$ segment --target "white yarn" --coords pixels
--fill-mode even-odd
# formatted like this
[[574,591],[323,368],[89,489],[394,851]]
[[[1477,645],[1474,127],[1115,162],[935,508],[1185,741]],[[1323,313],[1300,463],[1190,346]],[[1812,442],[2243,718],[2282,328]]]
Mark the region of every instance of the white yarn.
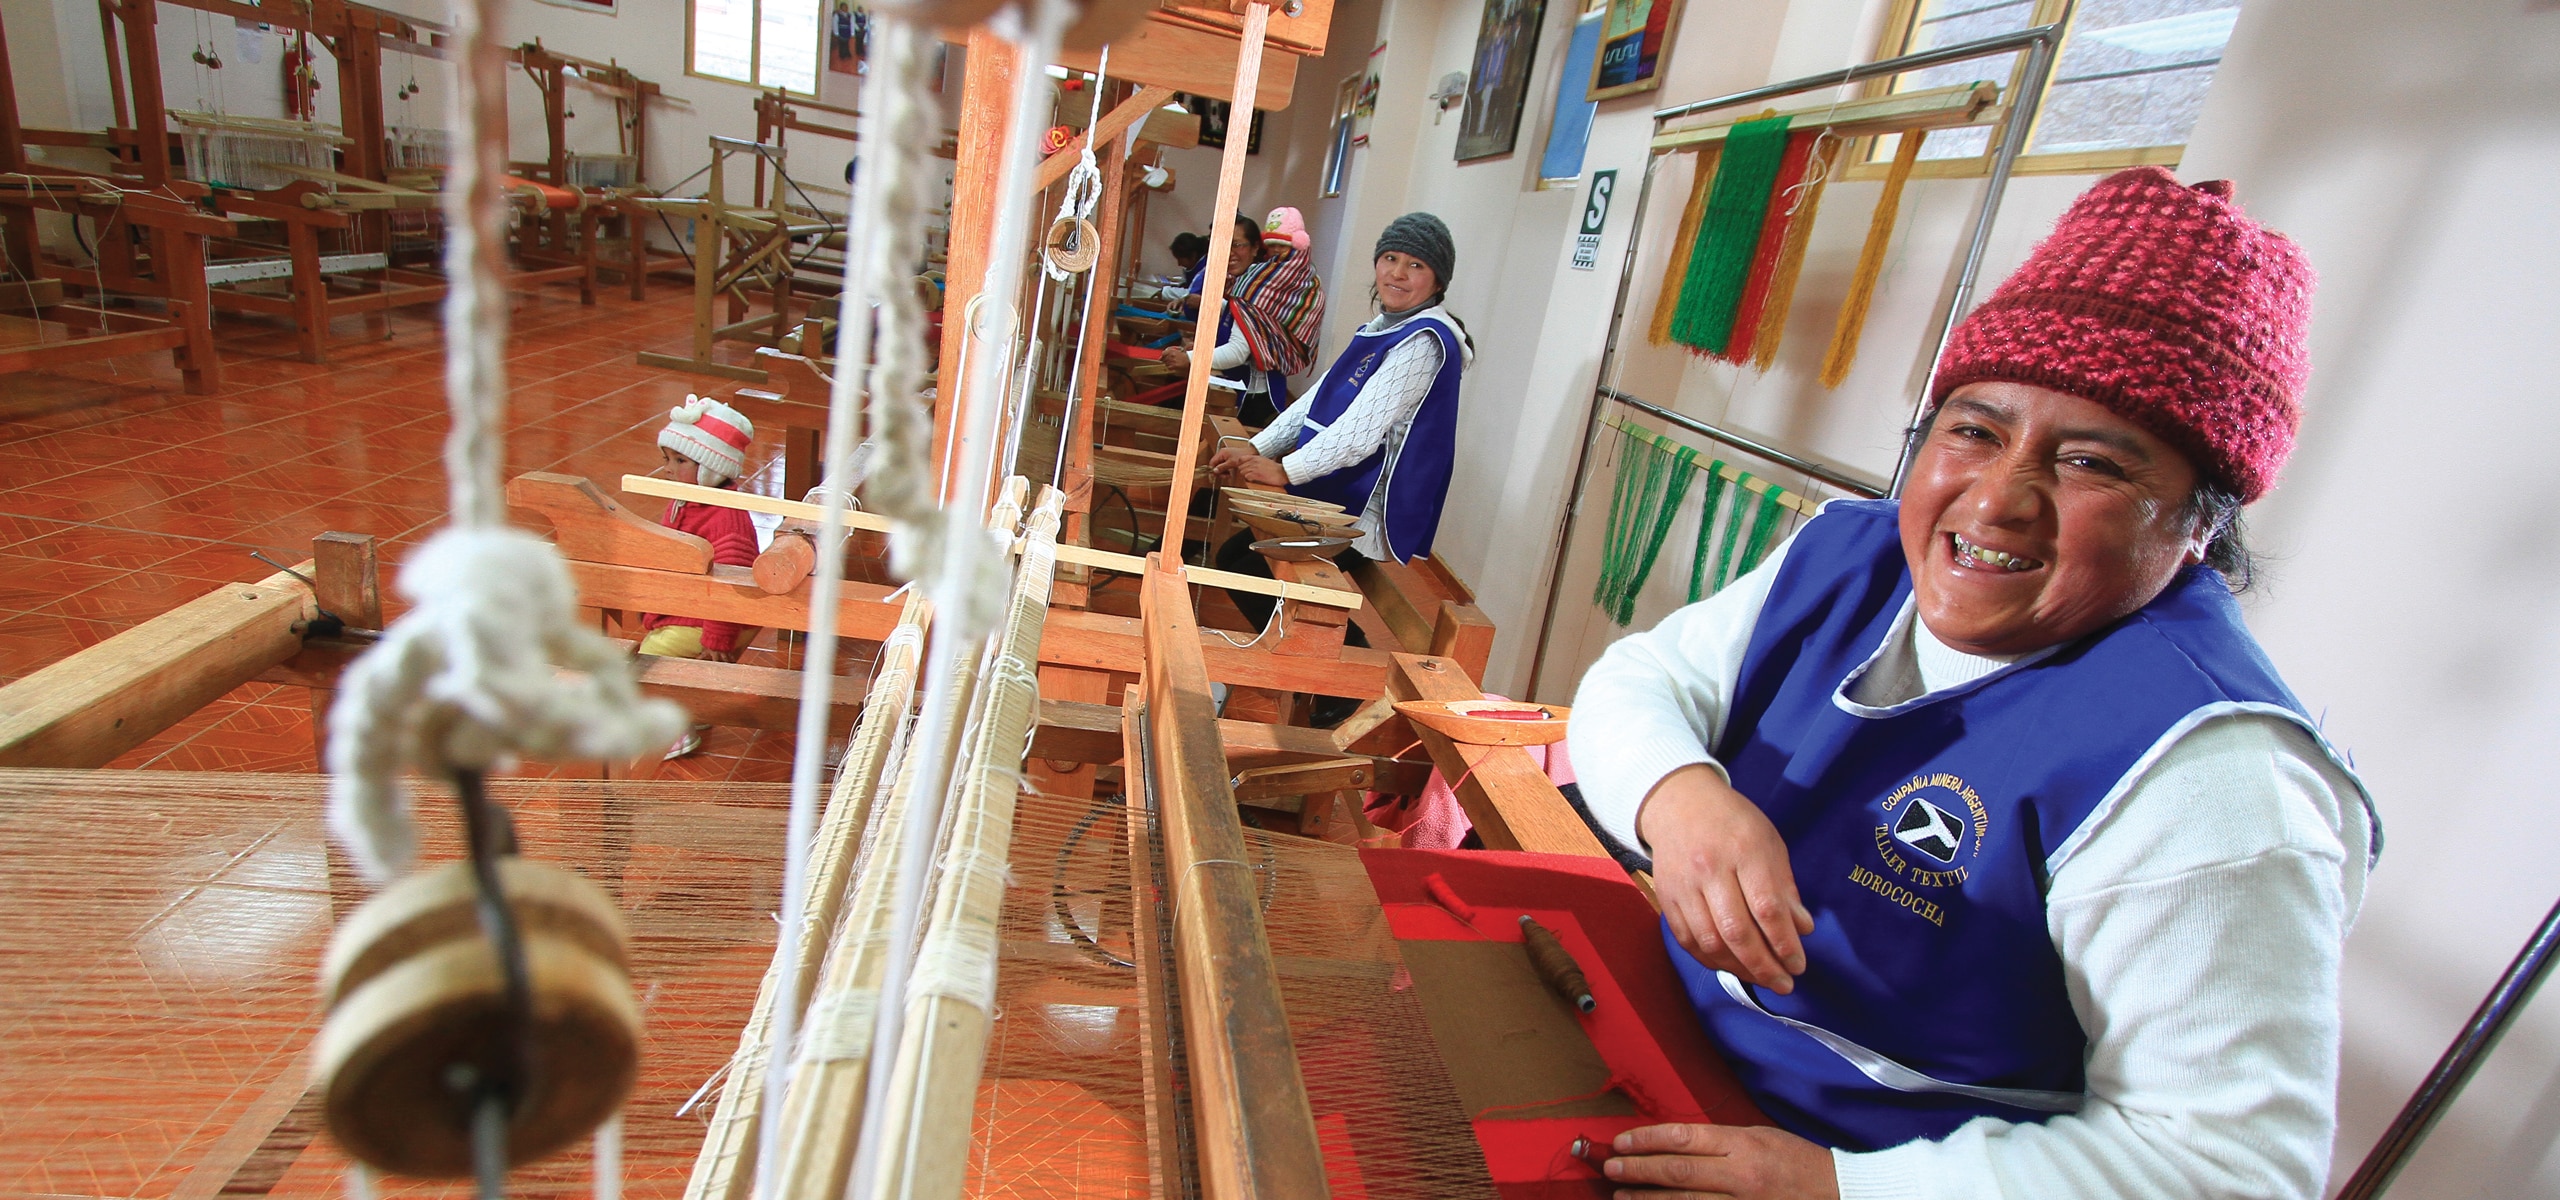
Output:
[[909,1003],[934,996],[956,1000],[983,1011],[991,1011],[998,979],[998,928],[992,924],[965,918],[957,918],[938,925],[919,952],[904,992]]
[[575,584],[551,545],[508,527],[500,475],[504,459],[506,293],[499,279],[504,68],[488,29],[491,0],[456,0],[455,33],[465,52],[452,101],[465,152],[454,155],[447,190],[446,384],[453,425],[445,449],[454,524],[426,543],[401,571],[397,587],[415,606],[343,674],[330,720],[331,827],[372,879],[385,880],[413,861],[417,837],[400,774],[410,768],[441,777],[462,769],[485,770],[517,757],[621,759],[670,742],[686,725],[681,708],[640,696],[622,649],[578,621]]
[[575,583],[551,545],[518,530],[454,528],[435,536],[401,569],[397,587],[415,606],[343,674],[330,716],[331,826],[371,877],[379,881],[404,870],[414,856],[416,835],[400,776],[406,768],[441,776],[457,768],[488,769],[520,754],[541,759],[620,759],[666,745],[686,727],[682,708],[640,695],[623,648],[577,621]]
[[859,1061],[868,1058],[870,1037],[876,1018],[879,996],[877,989],[854,988],[821,996],[810,1012],[807,1031],[802,1037],[798,1058],[802,1064],[811,1064],[832,1061]]
[[[1091,218],[1103,189],[1094,146],[1102,112],[1101,102],[1107,75],[1110,47],[1106,44],[1102,49],[1090,87],[1092,91],[1090,113],[1078,163],[1069,170],[1056,220],[1087,221]],[[1051,281],[1065,283],[1073,273],[1060,267],[1045,253],[1041,260],[1042,268]]]

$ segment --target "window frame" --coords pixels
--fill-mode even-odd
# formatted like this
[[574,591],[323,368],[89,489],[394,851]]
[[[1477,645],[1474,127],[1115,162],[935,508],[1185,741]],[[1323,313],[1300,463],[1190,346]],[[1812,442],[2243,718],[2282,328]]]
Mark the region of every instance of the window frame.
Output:
[[[2180,144],[2051,153],[2022,152],[2011,167],[2013,175],[2103,174],[2139,165],[2179,166],[2187,146]],[[1873,57],[1879,62],[1903,54],[1925,0],[1890,0]],[[1968,158],[1924,159],[1914,164],[1911,174],[1917,178],[1970,178],[1988,175],[2004,124],[1992,124],[1993,136],[1982,155]],[[2048,88],[2077,29],[2078,8],[2067,0],[2034,0],[2028,27],[2052,23],[2070,9],[2074,23],[2065,29],[2046,67]],[[1849,156],[1854,165],[1842,173],[1848,179],[1880,179],[1887,173],[1888,163],[1876,157],[1877,135],[1858,139]],[[2001,94],[2004,108],[2023,83],[2029,55],[2019,50]],[[1888,95],[1897,76],[1883,76],[1859,84],[1858,99]],[[2036,119],[2040,123],[2046,112],[2040,104]],[[2027,141],[2032,144],[2035,128],[2029,128]]]
[[[779,86],[714,74],[695,69],[698,0],[685,0],[684,75],[724,84],[749,88],[758,92],[779,91],[792,98],[815,101],[821,98],[816,90],[804,92]],[[822,83],[826,70],[828,22],[833,12],[832,4],[823,0],[819,5],[813,53],[813,84]],[[763,59],[762,9],[767,0],[748,0],[752,8],[749,58],[751,75],[760,76]]]

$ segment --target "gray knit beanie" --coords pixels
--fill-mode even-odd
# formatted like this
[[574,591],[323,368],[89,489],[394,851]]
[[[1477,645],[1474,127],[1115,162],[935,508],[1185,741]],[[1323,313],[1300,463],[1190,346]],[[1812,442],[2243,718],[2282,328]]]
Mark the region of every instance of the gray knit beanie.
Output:
[[1418,259],[1433,270],[1439,290],[1445,293],[1451,282],[1455,259],[1454,243],[1450,230],[1440,218],[1428,212],[1412,212],[1396,218],[1382,232],[1373,251],[1373,260],[1391,251],[1403,253]]

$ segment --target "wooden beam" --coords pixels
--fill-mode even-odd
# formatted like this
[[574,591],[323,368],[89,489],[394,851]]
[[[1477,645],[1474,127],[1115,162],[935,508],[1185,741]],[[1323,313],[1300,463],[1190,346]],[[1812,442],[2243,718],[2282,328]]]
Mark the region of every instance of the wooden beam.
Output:
[[[810,583],[783,594],[768,594],[756,585],[751,568],[715,564],[707,573],[695,575],[620,565],[572,560],[569,565],[580,591],[580,605],[596,608],[673,614],[771,628],[806,630],[809,623]],[[887,601],[892,589],[848,580],[843,585],[839,622],[842,637],[875,642],[885,639],[896,624],[898,605]]]
[[1143,719],[1148,733],[1140,755],[1150,801],[1159,819],[1176,975],[1203,1194],[1222,1200],[1291,1200],[1329,1196],[1323,1156],[1259,908],[1259,887],[1248,857],[1214,714],[1189,593],[1179,573],[1155,569],[1142,578],[1147,644]]
[[[1159,543],[1176,561],[1181,558],[1210,379],[1213,372],[1211,358],[1217,344],[1232,238],[1212,235],[1203,278],[1213,282],[1204,288],[1191,348],[1183,414],[1168,491],[1167,512]],[[1243,113],[1249,130],[1271,6],[1254,0],[1248,6],[1236,59],[1233,111]],[[1213,234],[1224,229],[1237,209],[1249,136],[1237,136],[1232,127],[1223,152],[1215,200],[1211,209]]]
[[[1122,761],[1121,709],[1107,704],[1045,699],[1041,703],[1031,751],[1033,758],[1075,763],[1109,764]],[[1336,745],[1330,732],[1306,727],[1220,719],[1217,729],[1231,772],[1339,759],[1346,754]],[[1373,790],[1399,795],[1417,795],[1427,785],[1430,763],[1377,755],[1359,755],[1374,768]]]
[[[746,510],[810,521],[823,520],[823,506],[725,489],[684,484],[647,476],[625,474],[621,489],[627,494],[649,496]],[[1278,580],[1201,567],[1182,567],[1189,582],[1354,610],[1364,602],[1361,594],[1347,589]],[[1143,558],[1089,547],[1060,544],[1056,556],[1059,562],[1098,567],[1133,575],[1146,568]],[[884,533],[890,528],[887,517],[851,509],[845,515],[847,528]]]
[[[1229,685],[1325,695],[1366,696],[1381,694],[1385,687],[1389,656],[1376,650],[1344,647],[1336,657],[1280,656],[1231,644],[1217,630],[1200,630],[1199,637],[1211,680]],[[1051,610],[1041,648],[1042,662],[1134,673],[1142,656],[1138,620],[1103,613]]]
[[102,766],[299,650],[302,630],[319,612],[310,586],[281,571],[257,583],[230,584],[0,688],[0,767],[94,768]]
[[[540,513],[553,524],[553,540],[567,559],[699,575],[711,569],[713,552],[708,540],[643,518],[623,507],[585,477],[547,472],[529,472],[508,481],[506,495],[509,505]],[[625,493],[632,493],[631,481],[644,477],[625,476]],[[709,492],[736,495],[723,489],[705,488]]]
[[[1777,114],[1792,117],[1790,129],[1822,128],[1842,137],[1872,136],[1877,134],[1982,123],[1997,115],[1991,111],[1999,99],[1999,86],[1986,80],[1946,87],[1808,107]],[[1728,120],[1714,124],[1667,131],[1652,138],[1651,151],[1691,150],[1726,139],[1735,121]]]
[[[1445,777],[1455,782],[1458,797],[1486,848],[1607,857],[1604,847],[1524,748],[1460,745],[1415,723],[1412,729]],[[1450,658],[1394,654],[1388,693],[1400,700],[1458,700],[1482,698],[1482,694]]]
[[1092,129],[1080,134],[1062,149],[1048,156],[1038,165],[1033,180],[1033,191],[1044,191],[1066,175],[1080,161],[1082,149],[1091,141],[1110,142],[1153,110],[1169,101],[1175,92],[1171,87],[1146,86],[1108,112]]
[[[1110,77],[1148,85],[1161,85],[1180,92],[1232,101],[1236,100],[1238,34],[1205,29],[1153,16],[1111,42]],[[1284,110],[1291,104],[1299,59],[1296,54],[1280,53],[1259,55],[1250,104],[1236,104],[1236,112]],[[1092,74],[1100,64],[1098,52],[1063,48],[1055,58],[1056,65]]]

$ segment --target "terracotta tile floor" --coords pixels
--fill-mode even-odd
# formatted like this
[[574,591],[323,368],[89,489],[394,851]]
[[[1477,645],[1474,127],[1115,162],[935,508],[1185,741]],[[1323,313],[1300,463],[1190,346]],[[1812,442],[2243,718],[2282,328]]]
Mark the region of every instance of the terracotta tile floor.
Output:
[[[186,395],[166,354],[121,358],[58,373],[0,375],[0,683],[15,679],[225,583],[271,574],[249,551],[291,564],[308,557],[313,536],[334,529],[381,537],[386,596],[392,591],[395,564],[441,523],[446,491],[439,455],[447,427],[441,385],[443,345],[434,308],[407,308],[376,324],[342,319],[328,365],[293,359],[291,332],[280,322],[228,317],[215,329],[227,385],[217,396]],[[657,299],[635,305],[614,292],[585,308],[566,287],[516,295],[512,319],[508,470],[582,473],[613,489],[621,474],[655,465],[654,438],[667,410],[691,390],[734,389],[735,384],[635,365],[637,350],[686,350],[691,315],[687,295],[662,284]],[[314,771],[307,691],[254,683],[236,690],[117,760],[116,767],[269,772]],[[663,779],[785,781],[792,735],[722,729],[708,735],[703,753],[669,765]],[[774,663],[771,634],[744,661]],[[654,514],[661,504],[637,499],[635,510]],[[773,471],[749,482],[771,490]]]

